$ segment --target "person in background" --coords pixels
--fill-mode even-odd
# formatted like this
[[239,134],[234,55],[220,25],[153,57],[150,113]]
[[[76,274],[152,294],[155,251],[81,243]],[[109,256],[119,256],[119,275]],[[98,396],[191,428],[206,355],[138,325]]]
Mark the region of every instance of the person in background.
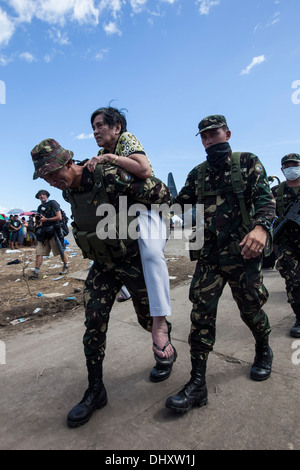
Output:
[[21,220],[21,227],[20,231],[19,240],[20,246],[24,246],[24,240],[26,244],[27,228],[27,223],[25,217],[22,217]]
[[[277,258],[276,266],[280,274],[285,280],[287,296],[289,302],[296,317],[295,323],[290,330],[290,337],[300,338],[300,225],[290,219],[280,232],[277,239],[275,237],[274,241]],[[281,222],[284,212],[289,208],[300,202],[300,154],[293,153],[283,156],[281,162],[281,169],[286,179],[287,180],[272,188],[276,203],[276,208],[278,217],[274,225],[274,229]]]
[[39,277],[39,273],[43,260],[43,256],[48,256],[52,250],[54,256],[61,256],[64,264],[61,275],[67,274],[69,270],[67,257],[65,252],[64,239],[60,229],[60,224],[62,217],[60,206],[55,200],[48,200],[50,195],[48,191],[44,190],[40,190],[35,196],[41,203],[37,210],[36,221],[37,219],[36,236],[37,240],[35,268],[32,274],[27,278],[31,280],[37,280]]
[[11,249],[18,249],[19,247],[20,232],[22,225],[17,214],[15,214],[10,224],[10,233]]
[[35,228],[35,221],[33,215],[30,215],[27,224],[27,232],[29,240],[30,246],[31,247],[36,245],[36,236],[34,232]]

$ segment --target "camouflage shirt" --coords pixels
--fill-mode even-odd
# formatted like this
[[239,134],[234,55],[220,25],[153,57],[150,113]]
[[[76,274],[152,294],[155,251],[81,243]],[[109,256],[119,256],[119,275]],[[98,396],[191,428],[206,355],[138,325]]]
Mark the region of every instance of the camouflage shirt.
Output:
[[[205,196],[203,200],[204,208],[204,244],[199,256],[209,262],[214,262],[224,264],[233,264],[239,261],[243,262],[243,257],[239,254],[232,256],[228,246],[233,242],[240,242],[244,235],[241,230],[243,225],[241,210],[237,196],[233,191],[231,180],[231,166],[230,161],[231,153],[227,159],[221,169],[215,173],[208,164],[205,176],[205,191],[217,191],[221,194]],[[241,153],[241,174],[245,184],[244,197],[247,210],[253,221],[253,226],[262,223],[266,223],[270,226],[275,217],[275,201],[271,193],[265,169],[257,157],[250,153]],[[185,185],[173,202],[181,205],[190,204],[195,205],[198,201],[198,165],[188,175]]]
[[[300,228],[298,224],[294,222],[290,221],[287,222],[279,239],[281,244],[288,245],[293,244],[297,245],[299,250],[300,244]],[[284,210],[290,205],[300,200],[300,187],[290,187],[286,184],[284,184],[283,197],[283,202],[282,200]],[[275,223],[275,227],[281,221],[280,216],[283,215],[279,213],[278,206],[278,190],[279,186],[272,187],[272,192],[275,198],[277,204],[276,211],[279,217]]]
[[[113,205],[118,212],[119,204],[119,196],[127,196],[127,204],[129,208],[131,204],[139,203],[143,204],[149,207],[153,204],[165,204],[169,205],[171,197],[168,187],[161,181],[155,177],[151,177],[143,180],[131,174],[119,167],[107,163],[102,164],[103,180],[109,203]],[[68,202],[68,194],[73,193],[88,192],[92,191],[94,184],[93,174],[84,166],[82,174],[80,189],[69,189],[63,192],[63,196]]]

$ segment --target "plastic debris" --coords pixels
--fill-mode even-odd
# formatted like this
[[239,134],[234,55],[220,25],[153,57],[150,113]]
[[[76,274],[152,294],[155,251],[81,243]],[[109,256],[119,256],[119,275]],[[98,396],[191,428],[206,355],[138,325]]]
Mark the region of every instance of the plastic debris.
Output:
[[44,294],[41,292],[39,292],[35,295],[38,297],[44,297]]
[[37,308],[31,313],[35,314],[39,312],[39,311],[43,309],[40,308]]
[[76,298],[74,297],[68,297],[63,300],[65,300],[69,301],[70,300],[76,300]]
[[26,321],[30,320],[30,318],[20,318],[15,320],[14,320],[9,323],[13,325],[14,325],[25,322]]

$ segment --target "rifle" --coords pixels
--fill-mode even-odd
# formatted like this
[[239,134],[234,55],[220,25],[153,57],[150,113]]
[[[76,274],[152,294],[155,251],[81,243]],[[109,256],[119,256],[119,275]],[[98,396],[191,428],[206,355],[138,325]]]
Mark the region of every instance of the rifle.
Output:
[[279,238],[279,237],[287,222],[290,221],[294,222],[298,225],[300,226],[300,200],[299,200],[295,203],[290,203],[289,205],[284,212],[280,223],[275,227],[273,231],[274,241]]

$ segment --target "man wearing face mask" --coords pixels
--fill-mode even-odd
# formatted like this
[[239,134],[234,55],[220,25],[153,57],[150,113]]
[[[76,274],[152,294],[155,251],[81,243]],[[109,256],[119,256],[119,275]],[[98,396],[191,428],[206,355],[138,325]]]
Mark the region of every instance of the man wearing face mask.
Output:
[[[300,227],[296,222],[289,220],[283,227],[278,237],[274,241],[276,244],[276,250],[278,258],[277,267],[281,275],[285,280],[288,300],[296,316],[296,321],[290,332],[291,337],[300,338]],[[300,200],[300,155],[293,153],[283,157],[281,161],[281,169],[286,179],[286,181],[271,189],[276,199],[276,207],[278,218],[275,224],[275,228],[281,222],[284,212],[289,210],[292,206]]]
[[[185,185],[173,202],[181,205],[188,204],[204,204],[204,243],[201,249],[191,252],[197,263],[190,289],[189,297],[192,303],[191,324],[189,339],[192,368],[190,380],[176,396],[168,397],[165,406],[178,412],[187,412],[194,406],[204,406],[207,402],[207,392],[205,376],[208,354],[212,351],[215,342],[217,305],[225,285],[228,282],[242,319],[250,329],[254,337],[256,353],[250,376],[253,380],[260,381],[270,378],[273,354],[267,340],[271,330],[267,315],[262,308],[268,297],[268,293],[264,285],[261,270],[263,253],[271,225],[275,217],[275,201],[271,193],[265,170],[258,157],[250,153],[233,153],[228,142],[231,136],[225,117],[221,115],[212,115],[203,119],[198,126],[202,142],[207,154],[207,160],[193,169],[188,175]],[[239,193],[236,190],[236,175],[240,183]],[[245,221],[247,217],[247,229],[245,231]]]

